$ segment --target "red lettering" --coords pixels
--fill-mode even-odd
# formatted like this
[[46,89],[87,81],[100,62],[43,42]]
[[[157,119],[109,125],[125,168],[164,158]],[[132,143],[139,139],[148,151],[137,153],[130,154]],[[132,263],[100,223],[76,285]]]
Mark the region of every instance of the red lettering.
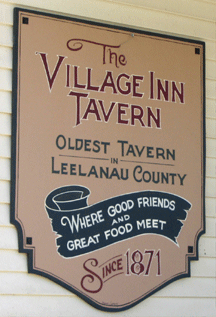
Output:
[[[86,291],[92,293],[97,293],[101,290],[103,286],[103,282],[99,275],[98,275],[93,271],[86,266],[87,262],[89,262],[93,268],[98,266],[98,260],[94,258],[90,258],[84,262],[83,267],[87,272],[90,272],[87,275],[83,276],[82,280],[81,281],[81,287]],[[91,290],[90,288],[91,286]]]
[[76,126],[80,124],[81,123],[80,112],[81,114],[80,109],[80,105],[81,107],[80,103],[81,97],[84,97],[85,98],[89,95],[86,93],[81,93],[70,91],[69,96],[75,96],[76,98]]
[[124,107],[127,108],[130,106],[127,104],[122,103],[118,103],[118,123],[123,124],[128,124],[128,121],[130,120],[125,119],[127,120],[122,119],[122,115],[125,115],[126,113],[125,109],[123,109]]
[[169,83],[166,79],[165,82],[165,89],[163,86],[160,79],[157,79],[157,84],[158,82],[157,87],[158,91],[157,92],[157,99],[160,100],[161,100],[161,91],[164,97],[165,101],[169,101],[169,85],[168,85]]
[[97,86],[92,86],[91,83],[91,75],[92,69],[90,68],[88,68],[87,73],[88,71],[87,80],[87,88],[88,90],[97,91],[99,90],[99,87]]
[[51,76],[47,60],[47,55],[49,54],[44,53],[40,53],[36,52],[36,54],[40,54],[45,71],[46,76],[48,81],[48,85],[51,92],[51,90],[53,85],[56,78],[58,72],[63,61],[66,57],[64,56],[58,56],[58,60],[55,67],[52,75]]
[[[136,119],[140,122],[141,126],[143,126],[144,128],[145,125],[142,119],[142,118],[144,115],[144,111],[142,107],[138,105],[131,105],[131,125],[135,125],[135,119]],[[138,113],[136,114],[135,115],[135,110],[138,110]]]
[[139,87],[140,85],[140,83],[136,81],[138,80],[143,81],[144,79],[144,77],[143,76],[133,75],[133,96],[136,97],[143,97],[144,94],[143,93],[139,93],[136,91],[136,87]]
[[131,84],[130,82],[126,82],[125,85],[127,88],[128,89],[124,90],[120,87],[120,81],[122,77],[124,77],[129,80],[130,76],[126,74],[122,73],[124,74],[120,74],[117,79],[117,87],[120,93],[124,95],[127,95],[131,93]]
[[115,102],[112,102],[110,108],[109,107],[107,114],[105,111],[104,107],[103,102],[102,100],[98,100],[99,103],[101,107],[104,118],[104,121],[107,122],[108,122],[108,121],[113,110],[115,105]]
[[78,66],[74,66],[74,88],[80,88],[85,89],[86,85],[82,84],[79,84],[78,81]]
[[101,87],[100,91],[104,92],[105,88],[108,87],[112,88],[113,93],[117,94],[117,92],[114,82],[113,78],[112,73],[111,71],[107,71],[107,73],[103,83]]
[[176,102],[175,95],[177,94],[181,103],[184,103],[184,83],[180,83],[181,91],[179,91],[177,87],[175,82],[173,80],[172,85],[172,102]]
[[154,115],[150,107],[147,107],[147,114],[148,112],[147,119],[147,123],[148,121],[147,125],[148,127],[152,127],[152,120],[151,120],[152,118],[155,123],[157,128],[161,128],[161,119],[160,115],[161,109],[157,108],[156,110],[157,112],[157,116]]
[[[90,100],[85,113],[83,117],[83,119],[88,119],[88,114],[90,113],[95,114],[97,122],[98,121],[102,121],[100,117],[99,111],[98,111],[95,99],[90,99]],[[93,106],[93,107],[91,110],[91,106]]]

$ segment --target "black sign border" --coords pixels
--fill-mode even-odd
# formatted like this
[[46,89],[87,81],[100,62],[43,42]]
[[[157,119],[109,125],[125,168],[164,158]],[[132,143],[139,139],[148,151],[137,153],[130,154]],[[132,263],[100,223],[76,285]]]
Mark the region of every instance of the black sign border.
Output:
[[[62,286],[72,292],[97,309],[110,312],[119,312],[131,308],[161,289],[173,282],[181,278],[190,277],[191,275],[190,264],[191,260],[198,260],[198,245],[199,239],[205,232],[205,195],[206,157],[206,137],[205,114],[205,101],[206,97],[205,93],[206,89],[205,82],[205,42],[189,38],[178,37],[174,35],[154,32],[137,28],[132,28],[125,26],[114,24],[104,23],[97,21],[89,20],[50,13],[31,10],[16,7],[14,11],[13,38],[13,66],[12,89],[12,119],[11,164],[11,177],[10,200],[10,221],[16,228],[18,232],[18,244],[20,253],[26,253],[28,257],[28,272],[43,276]],[[24,248],[24,238],[25,236],[24,229],[16,219],[16,202],[15,198],[16,190],[16,161],[17,143],[16,139],[17,135],[17,104],[18,82],[18,51],[19,47],[18,43],[19,27],[19,14],[20,12],[34,14],[34,15],[51,17],[57,19],[61,19],[98,26],[103,27],[142,34],[159,38],[163,38],[201,45],[203,49],[203,100],[203,164],[202,168],[203,174],[202,192],[203,200],[203,230],[200,231],[196,239],[196,256],[190,256],[186,254],[186,260],[188,264],[188,273],[181,273],[159,286],[155,289],[150,291],[147,295],[141,297],[134,302],[130,302],[117,308],[113,308],[112,305],[109,306],[98,303],[76,289],[70,286],[65,282],[58,279],[58,278],[38,269],[34,265],[34,247],[31,247],[31,238],[26,238],[26,244],[29,245],[29,249]],[[193,248],[188,247],[188,253],[193,253]]]

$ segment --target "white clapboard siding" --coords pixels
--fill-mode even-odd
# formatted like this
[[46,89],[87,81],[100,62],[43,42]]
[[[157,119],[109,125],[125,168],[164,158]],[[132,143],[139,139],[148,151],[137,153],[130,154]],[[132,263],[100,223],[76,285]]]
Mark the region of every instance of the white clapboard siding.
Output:
[[214,3],[209,3],[208,8],[206,7],[205,2],[201,1],[189,1],[185,0],[181,1],[165,0],[145,0],[145,2],[142,0],[121,0],[122,3],[139,6],[144,6],[150,8],[154,10],[166,11],[167,13],[180,15],[194,17],[200,19],[211,20],[215,21],[215,16],[214,12],[215,8]]
[[[215,35],[214,28],[214,19],[211,18],[207,19],[200,17],[196,17],[187,13],[181,14],[174,12],[166,10],[161,11],[157,8],[157,4],[156,0],[154,10],[146,6],[144,1],[141,6],[136,6],[133,2],[133,0],[130,1],[130,5],[122,5],[122,1],[99,1],[92,1],[80,0],[78,5],[74,6],[71,1],[66,1],[63,7],[60,2],[37,0],[37,8],[57,11],[60,13],[79,15],[89,17],[93,17],[96,19],[113,22],[122,23],[129,25],[140,26],[148,28],[151,26],[152,29],[163,31],[169,30],[170,33],[179,33],[186,34],[190,33],[189,36],[194,36],[198,38],[214,39]],[[26,5],[35,7],[36,5],[34,0],[24,0],[14,1],[9,0],[5,2],[15,5]],[[184,6],[187,2],[191,2],[190,8],[194,3],[194,9],[200,1],[184,1]],[[113,14],[114,9],[120,14]],[[158,24],[157,16],[160,18],[160,24]],[[199,27],[197,27],[197,22],[199,22]],[[97,5],[102,7],[101,10]]]
[[[28,269],[27,268],[27,255],[23,253],[18,253],[17,250],[6,250],[0,249],[0,271],[1,273],[16,272],[24,272],[26,273]],[[208,276],[210,275],[205,275]]]
[[11,113],[12,106],[11,104],[12,100],[12,96],[11,92],[7,91],[1,91],[0,89],[0,113]]
[[6,69],[0,68],[0,90],[2,90],[11,91],[12,89],[12,71],[10,69]]
[[11,154],[11,138],[10,136],[0,135],[0,157],[10,158]]
[[213,294],[215,294],[215,280],[211,278],[186,278],[183,284],[181,279],[178,280],[171,284],[167,287],[163,288],[160,292],[158,292],[157,296],[168,297],[190,297],[190,296],[202,298],[205,297],[209,297],[209,298],[213,297]]
[[216,183],[215,178],[207,178],[206,181],[206,196],[209,197],[215,198],[216,196]]
[[13,45],[13,38],[12,33],[13,31],[12,26],[6,25],[0,25],[0,35],[1,33],[0,40],[0,45],[5,46],[7,46],[12,47]]
[[[112,0],[103,1],[106,9],[112,9],[112,3],[118,4],[124,4],[138,8],[142,8],[142,7],[150,9],[154,11],[164,11],[168,13],[192,17],[200,19],[213,20],[214,22],[215,18],[214,11],[215,7],[214,5],[215,1],[213,0],[207,1],[209,6],[206,6],[206,1],[194,0],[184,0],[180,1],[166,0],[144,0],[119,0],[114,1]],[[40,8],[44,8],[57,10],[68,13],[68,10],[71,10],[71,6],[68,2],[70,1],[65,1],[65,4],[63,8],[60,4],[53,4],[52,0],[48,0],[44,1],[42,0],[38,0],[36,5]],[[20,0],[19,3],[25,5],[34,5],[34,0]],[[80,7],[75,8],[76,12],[81,12],[80,8],[84,6],[86,2],[86,0],[79,0],[80,4]],[[101,0],[95,1],[91,1],[87,0],[90,3],[101,4]],[[15,0],[3,0],[3,2],[10,3],[14,4]],[[82,10],[87,10],[87,7]]]
[[0,135],[11,135],[11,114],[4,113],[0,113]]
[[206,217],[206,235],[207,237],[211,237],[213,238],[215,237],[216,223],[216,218],[210,217]]
[[13,15],[11,13],[11,9],[12,5],[7,3],[9,1],[2,2],[4,1],[0,1],[0,23],[3,24],[12,24],[13,22]]
[[10,178],[10,168],[11,162],[9,158],[1,158],[0,156],[0,180],[8,180],[9,182]]
[[211,157],[216,158],[216,139],[208,139],[207,137],[206,142],[206,155],[207,157]]
[[33,274],[27,273],[27,255],[18,252],[18,233],[16,229],[10,222],[10,171],[11,137],[12,63],[13,31],[13,7],[20,7],[33,9],[37,7],[39,11],[45,11],[56,14],[73,16],[107,22],[111,24],[119,24],[140,29],[175,35],[182,37],[200,40],[206,42],[206,209],[206,233],[199,239],[199,261],[191,261],[191,278],[180,279],[169,285],[138,305],[127,311],[114,314],[123,317],[160,317],[216,317],[216,282],[216,151],[216,4],[215,0],[103,0],[67,0],[63,1],[55,0],[0,0],[0,317],[73,317],[77,316],[90,317],[110,316],[114,313],[101,312],[92,307],[65,289],[46,278]]
[[8,181],[4,181],[0,180],[0,201],[4,203],[8,203],[9,205],[10,201],[10,182]]
[[208,40],[204,38],[203,40],[205,41],[206,47],[206,57],[207,61],[212,60],[216,61],[215,60],[215,39],[209,40]]
[[211,98],[211,96],[214,96],[216,87],[216,82],[212,80],[207,79],[206,82],[206,98]]
[[10,47],[5,47],[1,46],[0,49],[0,66],[1,68],[5,68],[12,69],[12,48]]
[[206,66],[206,76],[207,78],[216,80],[216,62],[213,60],[208,60]]
[[216,198],[212,198],[208,197],[206,199],[206,215],[213,217],[215,217],[216,213]]
[[8,227],[4,226],[0,226],[0,249],[3,250],[8,250],[6,249],[14,250],[18,250],[18,235],[17,231],[14,226]]
[[6,203],[0,203],[0,226],[10,225],[10,205]]
[[[1,317],[13,316],[20,317],[40,317],[57,316],[56,313],[59,312],[58,316],[65,317],[69,317],[73,316],[78,317],[82,316],[95,317],[95,316],[102,317],[108,317],[113,316],[113,313],[101,312],[90,306],[76,296],[16,296],[10,295],[12,296],[2,296],[0,299]],[[194,316],[201,317],[215,317],[214,313],[215,302],[214,298],[170,298],[159,298],[151,297],[145,300],[145,305],[141,304],[125,312],[115,313],[115,316],[134,317],[140,316],[155,317],[155,316],[162,317],[166,316],[169,317],[190,317]]]
[[211,177],[216,177],[216,158],[207,158],[206,161],[206,176]]
[[[207,1],[209,6],[206,6],[206,1],[194,0],[184,0],[180,1],[166,0],[144,0],[118,0],[120,1],[107,0],[105,4],[106,9],[113,7],[112,2],[129,5],[138,8],[147,8],[156,11],[164,11],[168,13],[173,14],[187,16],[195,18],[215,21],[214,9],[215,11],[215,1],[211,0]],[[37,8],[46,8],[49,10],[56,10],[56,11],[68,13],[68,10],[71,11],[71,5],[68,3],[71,1],[65,1],[64,7],[59,4],[53,4],[53,0],[47,0],[45,1],[41,0],[37,0]],[[18,4],[27,5],[35,5],[33,0],[21,0]],[[80,4],[80,7],[74,8],[77,14],[85,4],[86,0],[79,0]],[[5,8],[5,12],[9,4],[13,4],[16,2],[13,0],[1,0],[6,3]],[[95,1],[91,1],[87,0],[90,3],[101,4],[101,0]],[[7,23],[10,16],[6,13],[5,23]],[[83,10],[87,10],[85,7]]]
[[199,256],[199,261],[191,261],[191,276],[194,277],[199,277],[201,276],[203,278],[208,277],[215,278],[215,265],[216,257],[212,257],[210,258]]
[[[212,118],[210,119],[206,119],[206,136],[210,138],[216,138],[216,119]],[[0,119],[1,121],[1,117]]]
[[209,117],[216,119],[216,99],[208,99],[206,103],[206,114],[207,118],[211,118]]
[[17,295],[21,293],[25,295],[34,295],[32,294],[41,295],[56,295],[60,293],[63,295],[70,295],[71,293],[67,290],[56,283],[51,282],[48,278],[45,278],[39,275],[33,274],[21,273],[13,272],[15,273],[7,272],[9,273],[0,272],[0,296],[5,293],[8,294],[17,294]]
[[[57,284],[52,282],[48,279],[36,274],[18,273],[17,272],[11,273],[0,272],[0,296],[4,294],[14,294],[18,295],[21,293],[25,295],[56,295],[60,293],[63,295],[70,295],[69,291]],[[210,278],[198,278],[195,277],[191,278],[186,278],[183,285],[181,279],[176,281],[168,286],[159,291],[156,296],[159,297],[188,297],[191,295],[194,297],[204,298],[207,297],[212,298],[215,291],[215,283],[214,279]]]
[[215,238],[208,237],[204,236],[205,237],[200,238],[199,243],[199,255],[202,256],[212,257],[216,258],[215,251]]

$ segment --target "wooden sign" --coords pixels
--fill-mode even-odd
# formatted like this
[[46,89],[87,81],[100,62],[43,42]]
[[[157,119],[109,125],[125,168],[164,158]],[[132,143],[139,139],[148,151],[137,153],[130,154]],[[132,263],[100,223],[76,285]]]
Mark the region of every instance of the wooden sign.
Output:
[[63,17],[15,8],[14,37],[12,164],[11,221],[18,228],[20,252],[29,254],[29,272],[45,276],[76,294],[95,307],[107,311],[119,311],[128,309],[175,280],[190,275],[190,260],[198,260],[198,239],[204,230],[204,43],[196,41]]

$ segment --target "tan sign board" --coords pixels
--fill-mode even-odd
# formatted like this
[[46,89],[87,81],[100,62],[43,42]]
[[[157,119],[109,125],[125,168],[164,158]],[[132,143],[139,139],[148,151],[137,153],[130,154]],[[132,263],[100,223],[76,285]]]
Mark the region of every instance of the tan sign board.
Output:
[[73,292],[95,307],[107,311],[119,311],[128,309],[170,283],[180,278],[190,276],[190,260],[198,260],[198,239],[204,230],[204,42],[184,39],[125,28],[19,9],[15,9],[14,34],[12,165],[11,222],[16,225],[19,235],[19,250],[29,254],[29,272],[47,277]]

